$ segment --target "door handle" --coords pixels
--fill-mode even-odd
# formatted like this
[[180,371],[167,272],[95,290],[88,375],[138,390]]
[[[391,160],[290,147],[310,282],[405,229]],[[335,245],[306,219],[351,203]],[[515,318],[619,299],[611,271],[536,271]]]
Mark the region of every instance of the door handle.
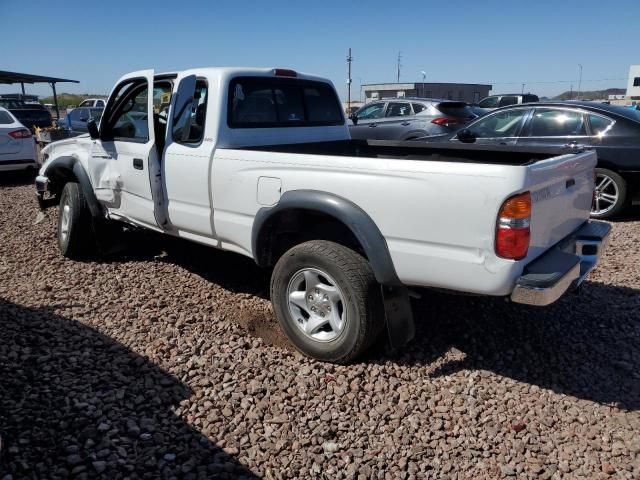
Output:
[[134,158],[133,161],[133,165],[134,169],[141,170],[143,170],[143,160],[139,158]]
[[370,125],[369,123],[369,128],[373,128],[378,126],[377,125],[376,123],[371,123]]
[[406,122],[402,122],[401,125],[404,126],[408,126],[412,123],[408,121],[404,121]]
[[563,145],[564,148],[568,148],[575,149],[583,148],[584,147],[576,142],[577,141],[573,141]]

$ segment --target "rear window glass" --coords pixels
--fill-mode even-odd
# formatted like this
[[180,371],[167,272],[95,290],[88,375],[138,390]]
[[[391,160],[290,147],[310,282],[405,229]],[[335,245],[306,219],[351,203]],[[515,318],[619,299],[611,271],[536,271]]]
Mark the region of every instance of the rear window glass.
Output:
[[414,103],[412,104],[415,115],[416,114],[419,113],[424,110],[425,110],[426,107],[424,105],[416,103]]
[[462,102],[443,102],[438,104],[436,108],[445,115],[454,117],[467,118],[471,118],[476,116],[473,111],[466,103]]
[[9,124],[14,123],[14,121],[12,117],[6,112],[2,111],[0,111],[0,124]]
[[230,85],[228,105],[228,125],[233,128],[256,128],[302,126],[343,125],[344,119],[340,104],[333,90],[328,84],[303,80],[260,77],[241,77],[233,80]]

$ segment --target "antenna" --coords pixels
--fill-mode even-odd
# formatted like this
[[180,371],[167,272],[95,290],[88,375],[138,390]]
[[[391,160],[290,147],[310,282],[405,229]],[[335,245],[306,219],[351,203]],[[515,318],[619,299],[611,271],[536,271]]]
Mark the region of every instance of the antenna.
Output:
[[401,51],[398,52],[397,65],[397,83],[400,83],[400,73],[402,65],[401,63],[402,57]]

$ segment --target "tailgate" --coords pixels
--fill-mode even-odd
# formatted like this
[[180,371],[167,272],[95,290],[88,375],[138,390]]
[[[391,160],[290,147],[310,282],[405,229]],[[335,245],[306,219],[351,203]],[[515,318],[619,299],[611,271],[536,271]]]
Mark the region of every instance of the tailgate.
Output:
[[531,238],[528,259],[533,259],[574,231],[589,218],[594,187],[594,169],[597,161],[594,149],[581,152],[562,155],[537,162],[527,167],[527,187],[531,194],[532,204],[531,229]]

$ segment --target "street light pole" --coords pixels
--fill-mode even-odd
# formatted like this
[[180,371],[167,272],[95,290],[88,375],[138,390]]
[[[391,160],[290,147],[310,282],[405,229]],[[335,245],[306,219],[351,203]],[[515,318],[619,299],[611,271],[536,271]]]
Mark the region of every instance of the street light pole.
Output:
[[348,67],[348,77],[347,81],[348,85],[348,93],[347,110],[350,114],[351,100],[351,85],[352,81],[351,76],[351,65],[352,61],[351,48],[349,48],[348,53],[347,59]]
[[579,68],[579,78],[577,94],[577,100],[580,100],[581,84],[582,74],[583,68],[582,64],[578,64]]

